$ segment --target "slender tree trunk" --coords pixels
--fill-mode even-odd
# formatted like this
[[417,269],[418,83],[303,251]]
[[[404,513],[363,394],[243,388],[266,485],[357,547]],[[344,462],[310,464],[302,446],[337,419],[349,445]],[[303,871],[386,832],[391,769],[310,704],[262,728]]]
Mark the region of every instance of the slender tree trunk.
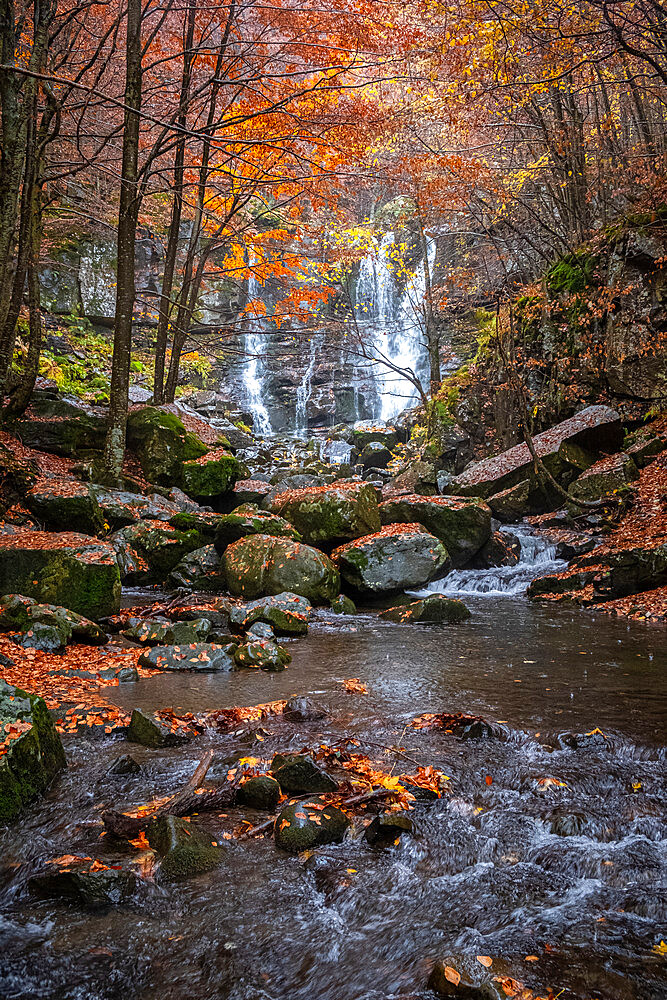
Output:
[[138,159],[140,116],[142,92],[141,38],[142,0],[128,0],[126,56],[126,73],[122,168],[117,247],[117,285],[114,330],[114,340],[108,425],[105,449],[105,464],[110,480],[120,481],[124,456],[128,407],[129,378],[132,342],[132,323],[135,295],[135,256],[138,209]]

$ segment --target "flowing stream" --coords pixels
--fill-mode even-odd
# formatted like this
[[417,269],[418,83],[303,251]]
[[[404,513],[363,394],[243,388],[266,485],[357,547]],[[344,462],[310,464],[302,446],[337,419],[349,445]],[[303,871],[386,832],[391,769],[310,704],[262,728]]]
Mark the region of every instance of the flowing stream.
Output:
[[[307,637],[290,643],[294,662],[281,674],[251,671],[214,675],[160,675],[108,690],[123,708],[171,706],[193,711],[310,693],[328,714],[319,721],[291,725],[278,716],[228,734],[208,732],[181,749],[150,750],[128,744],[120,737],[67,737],[68,769],[41,802],[0,835],[0,995],[7,1000],[183,1000],[430,1000],[425,983],[433,960],[440,957],[491,955],[495,970],[513,975],[542,997],[550,990],[562,1000],[664,1000],[664,958],[653,950],[665,936],[667,856],[665,728],[665,631],[564,608],[536,608],[522,598],[467,597],[473,617],[458,627],[430,627],[384,624],[369,614],[343,619],[319,611]],[[381,850],[358,836],[319,850],[309,859],[281,855],[270,839],[226,843],[226,861],[212,872],[178,883],[148,882],[130,904],[86,912],[75,905],[31,898],[26,880],[42,860],[72,853],[94,857],[109,865],[128,863],[128,853],[100,836],[99,813],[104,806],[127,807],[171,792],[184,782],[207,747],[269,758],[278,750],[317,746],[352,737],[359,751],[398,773],[431,763],[449,775],[448,795],[414,809],[415,834]],[[440,729],[411,729],[409,723],[420,712],[470,712],[498,722],[497,738],[462,741]],[[264,818],[247,809],[195,818],[215,841],[231,826]],[[105,773],[115,757],[130,751],[143,766],[139,775],[112,779]],[[368,687],[368,695],[349,694],[340,682],[356,676]],[[585,734],[577,743],[563,733]]]

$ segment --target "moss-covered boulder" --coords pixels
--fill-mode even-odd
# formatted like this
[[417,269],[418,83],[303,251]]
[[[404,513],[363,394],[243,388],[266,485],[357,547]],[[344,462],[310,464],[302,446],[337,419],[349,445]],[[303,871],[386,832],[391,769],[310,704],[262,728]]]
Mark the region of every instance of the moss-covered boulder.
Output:
[[221,864],[225,857],[225,850],[215,844],[192,823],[186,819],[173,816],[163,816],[149,822],[146,833],[149,843],[161,858],[160,874],[170,880],[188,877],[203,873]]
[[215,643],[193,642],[191,643],[166,646],[162,645],[148,649],[142,653],[138,660],[139,666],[170,672],[193,672],[200,673],[227,672],[236,668],[235,655],[237,648],[236,643],[219,644]]
[[288,491],[275,496],[270,507],[272,512],[285,518],[295,526],[307,543],[316,545],[353,539],[380,530],[380,519],[376,490],[372,485],[360,482],[342,482]]
[[41,398],[34,398],[29,408],[12,429],[26,446],[66,456],[71,456],[84,452],[101,450],[105,437],[107,417],[104,409],[89,406],[74,397],[61,396],[55,399]]
[[207,446],[195,435],[186,431],[182,421],[177,415],[159,407],[148,406],[131,412],[128,417],[127,430],[128,445],[137,453],[143,473],[148,482],[166,486],[181,483],[183,463],[206,454]]
[[246,504],[219,518],[215,535],[215,545],[218,552],[223,553],[228,546],[241,538],[256,534],[262,534],[277,537],[283,537],[298,541],[302,541],[302,536],[290,522],[281,516],[262,510],[253,504]]
[[58,772],[66,766],[65,754],[54,724],[43,699],[27,693],[0,680],[0,823],[14,820],[22,809],[44,792]]
[[[166,521],[173,517],[180,509],[179,505],[157,494],[146,496],[123,490],[104,487],[96,484],[90,484],[88,488],[100,508],[104,520],[109,527],[114,530],[137,522],[143,519],[160,520]],[[181,527],[195,527],[192,525],[184,525]]]
[[212,542],[218,527],[221,521],[225,515],[211,511],[201,510],[194,510],[192,511],[179,511],[169,518],[169,522],[172,526],[181,530],[196,530],[205,538],[207,542]]
[[22,594],[37,601],[61,606],[93,620],[115,614],[120,606],[120,576],[114,548],[109,542],[73,533],[51,533],[22,529],[17,531],[0,533],[0,594]]
[[248,807],[273,812],[277,805],[281,794],[280,787],[276,779],[267,774],[251,777],[240,786],[237,795],[237,802]]
[[238,646],[234,654],[235,663],[238,668],[251,668],[277,672],[283,670],[291,660],[291,655],[285,648],[274,641],[267,639],[256,639]]
[[463,602],[440,595],[435,595],[408,604],[388,609],[379,613],[379,618],[383,620],[398,623],[414,623],[449,624],[464,621],[470,618],[470,612]]
[[105,523],[102,511],[90,487],[73,478],[61,476],[55,476],[47,478],[41,478],[25,496],[25,504],[37,521],[49,530],[69,530],[73,527],[85,533],[94,535],[103,530]]
[[265,597],[231,609],[229,619],[230,627],[242,633],[258,623],[266,623],[279,635],[301,635],[306,634],[312,609],[310,602],[302,596],[289,592],[285,592],[274,596]]
[[365,839],[373,846],[383,846],[396,843],[401,834],[413,833],[413,822],[409,815],[403,812],[384,812],[375,817],[365,829],[364,833]]
[[63,607],[39,603],[22,595],[10,594],[0,599],[0,632],[26,632],[38,624],[54,627],[62,634],[63,644],[67,644],[72,640],[92,645],[103,645],[107,640],[107,635],[96,623]]
[[432,534],[441,541],[449,553],[453,566],[462,566],[470,560],[491,536],[491,512],[486,503],[474,499],[468,500],[452,497],[427,497],[419,495],[409,495],[387,500],[380,505],[382,524],[411,523],[420,523]]
[[169,582],[171,586],[184,588],[190,591],[217,593],[221,592],[225,586],[225,578],[221,567],[220,556],[213,545],[206,545],[187,554],[170,573]]
[[294,854],[322,845],[341,841],[350,823],[346,815],[337,807],[326,804],[326,800],[318,796],[301,801],[291,802],[284,807],[276,819],[274,834],[276,845],[286,851]]
[[526,479],[488,498],[488,505],[494,517],[506,524],[519,523],[532,509],[531,495],[533,490],[530,480]]
[[340,590],[339,574],[332,562],[326,555],[311,547],[294,541],[260,534],[243,538],[228,547],[222,557],[227,585],[232,594],[252,599],[265,595],[277,595],[287,591],[303,596],[315,604],[328,603]]
[[360,592],[389,593],[423,585],[448,569],[451,564],[446,547],[420,523],[387,525],[379,532],[356,540],[335,550],[332,557],[345,581]]
[[194,530],[181,531],[162,521],[143,520],[138,523],[126,526],[110,536],[110,541],[115,545],[126,545],[141,557],[136,575],[126,574],[128,582],[164,581],[187,554],[203,547],[203,540],[201,534]]
[[218,448],[200,457],[184,463],[182,469],[182,488],[187,495],[198,501],[208,501],[222,498],[232,490],[236,481],[248,475],[248,470],[235,456],[222,448]]
[[190,621],[171,622],[159,619],[144,619],[124,630],[121,634],[127,639],[147,646],[170,645],[184,645],[205,640],[212,627],[208,619],[203,618]]
[[378,442],[389,449],[393,449],[399,441],[399,433],[394,427],[375,423],[372,421],[358,421],[355,425],[348,440],[352,444],[354,448],[360,452],[371,442]]
[[639,471],[633,459],[624,453],[620,453],[605,458],[588,468],[570,487],[569,491],[573,497],[586,501],[592,501],[605,498],[617,493],[631,485],[639,476]]
[[337,782],[319,767],[315,763],[311,757],[305,754],[281,753],[275,755],[271,764],[270,770],[284,792],[291,794],[316,793],[326,793],[335,791],[338,787]]
[[335,614],[346,615],[354,615],[358,612],[355,603],[347,595],[341,594],[331,601],[330,608]]
[[171,746],[176,746],[187,742],[192,738],[191,734],[168,726],[159,716],[136,709],[132,713],[127,735],[128,740],[153,749]]

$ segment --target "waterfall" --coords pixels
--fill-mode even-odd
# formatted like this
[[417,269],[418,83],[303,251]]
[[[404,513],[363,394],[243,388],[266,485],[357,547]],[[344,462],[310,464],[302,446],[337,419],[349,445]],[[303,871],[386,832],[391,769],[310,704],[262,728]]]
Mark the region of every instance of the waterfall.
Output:
[[443,579],[431,582],[422,590],[414,592],[414,596],[421,597],[442,594],[453,597],[469,596],[492,597],[514,597],[523,594],[532,580],[539,576],[562,571],[568,565],[564,560],[556,559],[556,547],[539,535],[534,535],[525,527],[513,525],[506,530],[518,537],[520,544],[520,554],[518,564],[482,570],[453,570]]
[[308,365],[301,382],[297,389],[296,410],[296,432],[302,432],[306,431],[308,426],[307,409],[307,404],[311,397],[312,391],[312,378],[315,367],[317,357],[317,353],[322,343],[322,336],[318,335],[310,338],[310,355]]
[[[242,381],[248,406],[253,417],[254,429],[262,435],[270,435],[272,431],[269,413],[263,401],[262,384],[262,357],[265,352],[267,339],[266,324],[260,318],[250,316],[249,321],[253,332],[245,333],[243,346],[247,357],[242,369]],[[247,293],[249,302],[260,298],[260,284],[255,274],[251,273],[248,279]]]
[[320,450],[320,455],[321,459],[335,465],[348,463],[350,459],[353,446],[342,440],[329,439],[322,444]]

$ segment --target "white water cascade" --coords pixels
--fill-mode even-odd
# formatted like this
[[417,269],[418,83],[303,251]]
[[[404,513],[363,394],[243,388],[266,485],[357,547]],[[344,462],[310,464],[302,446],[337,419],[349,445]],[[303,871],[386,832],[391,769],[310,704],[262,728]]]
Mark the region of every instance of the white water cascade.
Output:
[[[358,281],[357,304],[367,310],[374,331],[372,353],[376,361],[376,378],[379,389],[379,418],[387,422],[406,407],[417,401],[418,393],[410,379],[393,370],[391,366],[411,371],[418,376],[423,373],[427,363],[427,353],[423,325],[423,304],[427,286],[425,265],[423,259],[408,281],[402,296],[398,296],[392,250],[395,244],[394,232],[386,232],[361,262]],[[436,253],[436,244],[432,238],[427,237],[427,262],[432,274]]]
[[481,597],[515,597],[524,594],[532,580],[539,576],[560,572],[568,565],[565,561],[556,558],[556,548],[543,537],[531,534],[529,529],[514,525],[507,530],[516,536],[520,543],[520,555],[518,563],[514,565],[481,570],[453,570],[444,579],[431,582],[422,590],[411,592],[416,597],[426,597],[435,594],[442,594],[452,597],[474,596]]
[[[248,407],[253,415],[254,427],[255,431],[261,435],[270,435],[272,431],[269,413],[263,401],[261,372],[263,367],[262,358],[266,348],[267,341],[265,324],[260,317],[250,317],[252,331],[245,334],[244,339],[244,350],[248,358],[242,368],[242,381]],[[248,302],[260,298],[260,284],[255,274],[251,273],[248,279]]]
[[307,406],[312,394],[312,377],[314,372],[318,354],[323,339],[321,335],[317,335],[310,338],[310,351],[309,362],[301,382],[297,389],[296,408],[296,432],[302,434],[306,432],[308,427]]

